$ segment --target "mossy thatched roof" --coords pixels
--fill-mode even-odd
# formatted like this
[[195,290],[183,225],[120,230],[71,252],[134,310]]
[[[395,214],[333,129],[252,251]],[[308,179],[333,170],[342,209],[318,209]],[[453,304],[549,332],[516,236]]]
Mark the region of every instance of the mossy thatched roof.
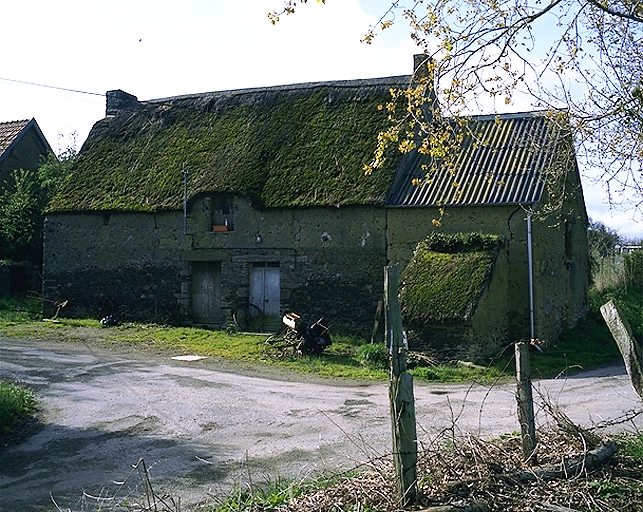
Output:
[[383,204],[393,178],[396,158],[388,158],[389,165],[366,177],[362,167],[372,159],[378,132],[387,127],[386,113],[377,107],[390,99],[390,88],[407,86],[411,77],[395,77],[384,79],[331,82],[211,93],[135,103],[135,107],[122,110],[96,123],[82,149],[73,173],[49,206],[49,211],[139,211],[180,210],[183,204],[183,169],[189,170],[189,197],[211,192],[245,195],[262,207],[349,205],[354,204]]
[[400,293],[403,315],[410,324],[424,324],[434,322],[468,321],[475,311],[489,280],[502,239],[498,236],[475,233],[461,233],[449,235],[434,233],[418,244],[415,254],[403,272]]

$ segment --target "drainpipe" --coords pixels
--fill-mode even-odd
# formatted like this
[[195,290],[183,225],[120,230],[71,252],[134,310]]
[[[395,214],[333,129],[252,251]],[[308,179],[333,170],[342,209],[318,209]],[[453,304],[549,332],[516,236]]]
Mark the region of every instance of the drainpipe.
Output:
[[528,260],[529,291],[530,317],[530,338],[535,340],[534,317],[534,300],[533,277],[533,262],[532,239],[532,221],[531,217],[532,215],[531,211],[528,211],[527,216],[527,238]]
[[183,221],[184,235],[188,234],[187,210],[188,196],[188,178],[189,172],[187,169],[183,169],[184,187],[184,193],[183,216]]

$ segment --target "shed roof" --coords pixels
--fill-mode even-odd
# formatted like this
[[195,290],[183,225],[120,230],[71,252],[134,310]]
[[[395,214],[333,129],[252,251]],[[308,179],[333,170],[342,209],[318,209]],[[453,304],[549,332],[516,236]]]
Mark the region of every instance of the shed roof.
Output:
[[17,120],[19,121],[0,122],[0,157],[16,139],[22,130],[29,124],[30,120]]
[[390,99],[390,89],[409,86],[410,75],[380,79],[327,82],[206,93],[139,102],[133,96],[117,91],[118,101],[107,111],[116,113],[96,123],[81,150],[74,172],[50,205],[50,211],[148,211],[181,209],[183,198],[183,169],[189,171],[189,197],[211,192],[247,195],[258,205],[268,207],[299,206],[335,206],[355,204],[384,204],[394,176],[397,157],[391,157],[388,165],[369,176],[364,176],[363,167],[372,157],[378,132],[387,126],[386,114],[377,107]]
[[429,157],[416,152],[408,155],[405,164],[399,166],[398,174],[388,200],[388,206],[410,207],[444,205],[442,206],[532,204],[541,201],[547,177],[563,157],[570,157],[569,129],[562,127],[543,111],[511,114],[477,116],[451,123],[454,130],[462,130],[464,136],[460,150],[451,163],[450,172],[441,169],[442,162],[435,162]]
[[26,133],[30,130],[34,130],[36,136],[42,144],[45,151],[53,152],[50,146],[39,127],[35,119],[33,118],[30,120],[23,120],[4,122],[0,122],[0,164],[11,152],[11,148],[15,147]]

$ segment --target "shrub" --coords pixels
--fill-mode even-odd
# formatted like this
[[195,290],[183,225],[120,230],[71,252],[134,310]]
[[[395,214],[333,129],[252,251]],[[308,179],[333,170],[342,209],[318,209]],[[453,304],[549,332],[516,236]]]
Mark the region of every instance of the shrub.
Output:
[[0,435],[4,436],[12,434],[18,426],[25,422],[35,411],[36,405],[36,398],[34,393],[30,390],[17,384],[0,380]]
[[643,250],[639,250],[626,255],[624,260],[625,266],[625,275],[626,283],[638,290],[643,290]]
[[377,343],[375,344],[365,344],[360,346],[357,350],[357,357],[360,363],[368,368],[377,369],[388,369],[389,365],[389,356],[387,346],[383,343]]

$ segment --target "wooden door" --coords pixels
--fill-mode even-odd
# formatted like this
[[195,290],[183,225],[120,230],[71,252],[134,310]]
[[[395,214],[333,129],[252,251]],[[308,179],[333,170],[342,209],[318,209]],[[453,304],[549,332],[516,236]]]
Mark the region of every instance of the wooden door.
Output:
[[201,262],[191,262],[192,271],[191,286],[191,310],[194,323],[211,324],[217,323],[221,318],[221,283],[220,262],[207,261]]
[[[250,279],[249,302],[254,305],[267,317],[280,317],[280,268],[278,262],[254,262],[250,271]],[[251,308],[251,315],[254,308]]]

